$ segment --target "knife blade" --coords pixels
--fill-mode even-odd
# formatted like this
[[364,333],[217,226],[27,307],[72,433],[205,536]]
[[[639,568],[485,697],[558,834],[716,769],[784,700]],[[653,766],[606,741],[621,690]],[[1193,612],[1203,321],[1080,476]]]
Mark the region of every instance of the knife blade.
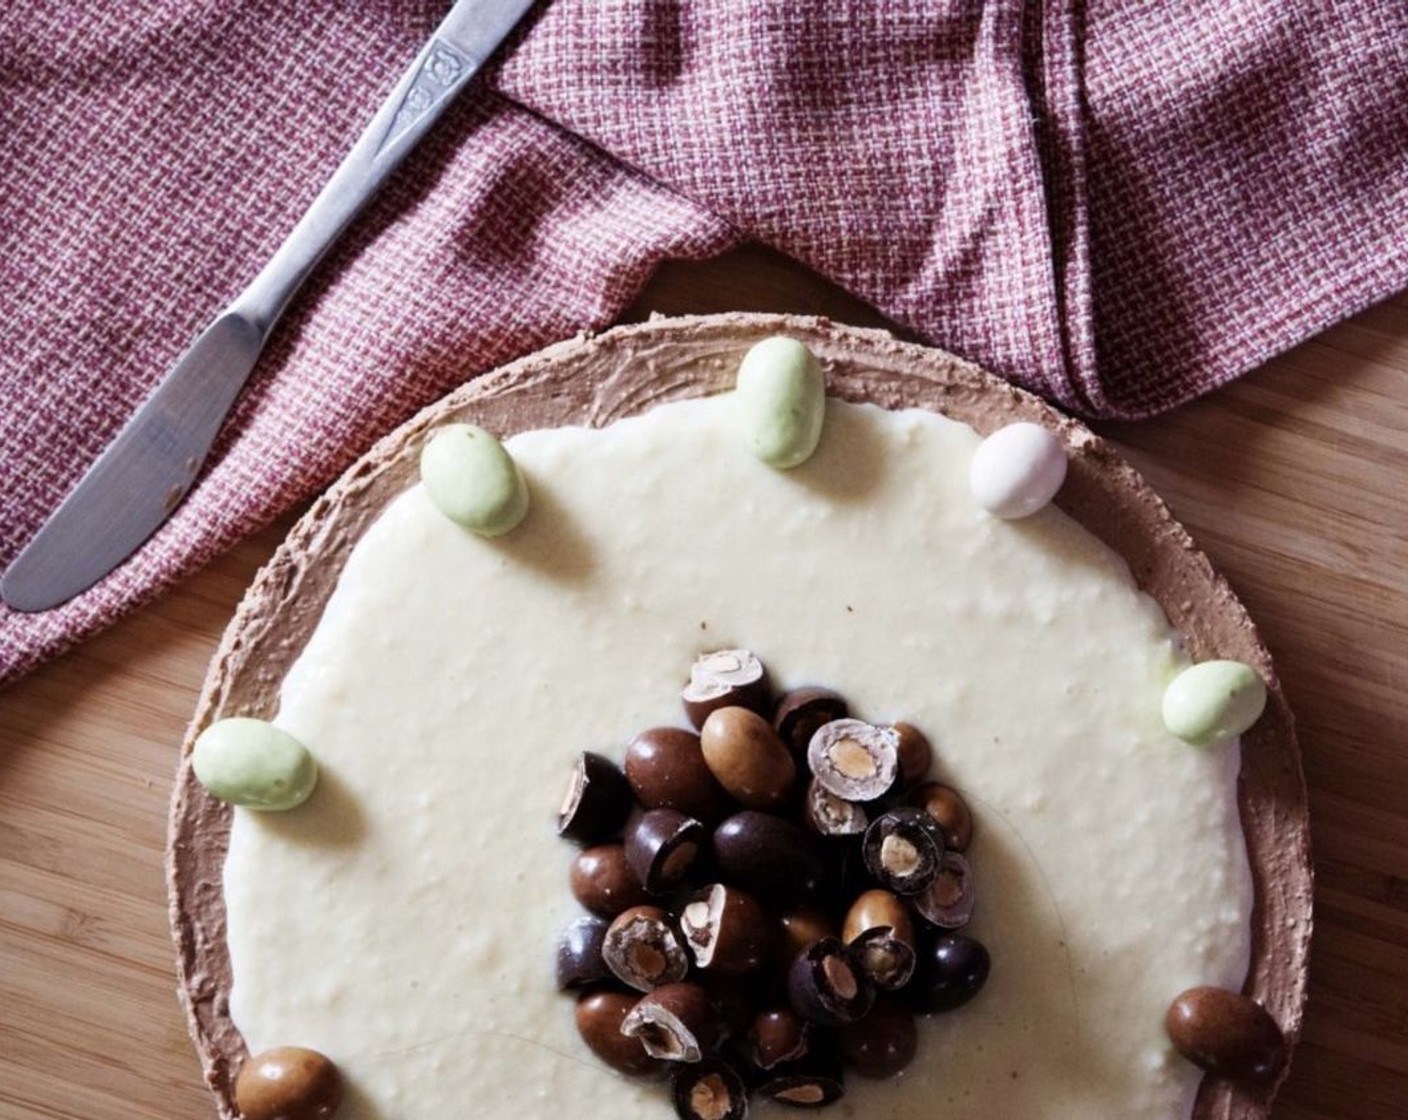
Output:
[[97,582],[135,552],[178,507],[195,482],[227,415],[253,368],[275,324],[320,259],[536,0],[457,0],[283,244],[244,291],[205,328],[0,578],[0,598],[14,610],[39,611],[59,606]]

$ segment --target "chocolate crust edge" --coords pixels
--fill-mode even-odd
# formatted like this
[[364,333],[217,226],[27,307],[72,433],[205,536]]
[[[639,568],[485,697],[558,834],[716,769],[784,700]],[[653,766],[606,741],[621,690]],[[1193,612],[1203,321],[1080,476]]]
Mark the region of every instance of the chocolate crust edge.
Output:
[[[1228,657],[1254,665],[1269,684],[1268,711],[1244,739],[1237,797],[1255,886],[1250,970],[1243,990],[1267,1007],[1293,1049],[1301,1034],[1311,925],[1312,876],[1306,791],[1292,717],[1267,650],[1235,593],[1143,479],[1106,441],[1035,397],[943,352],[896,340],[882,331],[843,326],[816,317],[735,314],[652,320],[557,344],[468,383],[379,441],[310,508],[248,589],[216,652],[182,748],[171,809],[166,866],[180,996],[207,1081],[224,1120],[236,1120],[232,1081],[248,1052],[228,1013],[230,964],[226,947],[222,875],[231,811],[208,796],[190,771],[190,751],[196,735],[213,720],[234,715],[275,716],[279,684],[312,633],[352,547],[388,499],[415,481],[418,450],[434,426],[470,420],[504,437],[521,430],[576,425],[599,427],[668,400],[728,389],[744,350],[764,336],[785,333],[811,346],[826,369],[828,392],[842,399],[894,408],[921,406],[968,424],[983,434],[1015,420],[1033,420],[1055,430],[1067,445],[1071,468],[1057,504],[1126,559],[1140,587],[1157,599],[1193,658]],[[1204,1078],[1193,1113],[1196,1120],[1265,1120],[1279,1082],[1256,1093],[1213,1078]]]

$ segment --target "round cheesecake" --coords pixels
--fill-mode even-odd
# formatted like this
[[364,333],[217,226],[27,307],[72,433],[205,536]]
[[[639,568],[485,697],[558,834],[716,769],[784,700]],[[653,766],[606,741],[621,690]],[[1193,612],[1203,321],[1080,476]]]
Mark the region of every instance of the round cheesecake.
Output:
[[[1151,490],[1099,437],[1030,396],[951,356],[876,333],[805,318],[736,315],[650,322],[560,344],[465,386],[382,441],[315,504],[247,593],[213,663],[177,777],[168,860],[172,919],[189,1022],[221,1115],[235,1117],[233,1077],[251,1052],[298,1045],[325,1053],[343,1073],[345,1117],[553,1116],[567,1106],[584,1118],[672,1114],[666,1088],[602,1066],[574,1032],[571,1001],[554,990],[552,960],[559,931],[579,912],[565,884],[572,851],[552,826],[574,758],[590,749],[617,761],[637,730],[685,722],[678,691],[700,653],[727,647],[753,650],[782,689],[816,684],[841,690],[864,719],[916,723],[935,743],[934,776],[964,792],[978,821],[970,855],[980,890],[972,926],[992,952],[992,981],[968,1007],[921,1020],[915,1062],[891,1080],[853,1079],[835,1114],[854,1117],[985,1116],[1263,1117],[1275,1088],[1204,1076],[1169,1045],[1162,1014],[1182,991],[1205,986],[1241,991],[1267,1010],[1290,1046],[1299,1036],[1311,924],[1306,800],[1292,725],[1271,662],[1244,609]],[[744,450],[730,392],[745,352],[777,334],[802,342],[821,362],[828,398],[817,452],[798,467],[778,471]],[[237,716],[271,721],[309,747],[321,771],[311,799],[281,814],[232,809],[208,794],[189,764],[195,737],[214,721]],[[465,422],[503,438],[532,495],[526,520],[499,538],[478,537],[440,515],[417,478],[420,452],[434,432]],[[983,436],[1021,421],[1057,434],[1068,471],[1053,506],[1017,521],[993,517],[973,503],[967,471]],[[1159,698],[1180,669],[1214,659],[1250,665],[1269,689],[1265,713],[1240,739],[1192,747],[1164,729]]]

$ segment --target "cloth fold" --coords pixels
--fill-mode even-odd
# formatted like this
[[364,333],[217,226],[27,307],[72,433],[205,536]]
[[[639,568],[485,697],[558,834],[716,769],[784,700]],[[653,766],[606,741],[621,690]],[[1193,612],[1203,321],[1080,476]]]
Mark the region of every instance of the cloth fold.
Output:
[[614,3],[551,3],[497,74],[498,88],[759,238],[814,267],[917,333],[1086,415],[1130,419],[1153,415],[1226,382],[1312,332],[1403,287],[1408,278],[1408,6],[1395,0],[1285,4],[1275,0],[1091,0],[841,3],[813,6],[620,0]]
[[[462,380],[563,336],[610,323],[664,258],[708,256],[753,237],[804,261],[918,334],[1089,416],[1147,416],[1215,387],[1324,325],[1408,284],[1408,7],[1391,0],[1287,6],[1274,0],[1184,4],[997,0],[841,0],[824,6],[729,0],[551,0],[536,11],[500,64],[464,96],[326,263],[280,327],[192,496],[132,561],[69,605],[37,616],[0,609],[0,682],[14,677],[129,610],[328,482],[378,436]],[[61,0],[0,15],[0,275],[10,336],[0,358],[0,566],[15,555],[198,330],[267,260],[444,11],[443,0],[277,3],[272,0],[148,0],[119,9]]]

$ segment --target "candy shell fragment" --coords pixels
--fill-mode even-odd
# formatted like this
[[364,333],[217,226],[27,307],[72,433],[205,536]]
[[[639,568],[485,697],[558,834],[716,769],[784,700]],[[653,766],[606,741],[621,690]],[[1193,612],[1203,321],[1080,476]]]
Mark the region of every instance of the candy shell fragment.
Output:
[[431,501],[444,516],[481,536],[494,537],[509,532],[523,520],[529,508],[529,496],[526,482],[511,455],[491,433],[474,425],[454,424],[440,428],[422,448],[419,463],[421,481]]
[[825,409],[824,378],[818,361],[803,344],[785,337],[771,337],[756,344],[746,354],[739,368],[735,395],[740,423],[748,448],[757,458],[774,467],[788,469],[798,466],[812,455],[820,441]]
[[1163,696],[1162,713],[1165,725],[1170,732],[1192,745],[1204,746],[1219,740],[1239,736],[1250,728],[1262,714],[1268,698],[1265,683],[1250,666],[1237,661],[1215,660],[1201,663],[1184,670],[1168,685]]
[[203,730],[194,744],[191,762],[196,777],[211,795],[228,804],[264,811],[284,811],[300,805],[310,796],[317,782],[317,765],[307,748],[290,734],[268,722],[254,718],[234,717],[215,722]]
[[993,515],[1006,520],[1026,518],[1048,505],[1063,484],[1067,470],[1067,459],[1064,447],[1055,433],[1035,423],[1019,422],[999,429],[984,439],[973,456],[970,467],[970,490],[979,505]]

